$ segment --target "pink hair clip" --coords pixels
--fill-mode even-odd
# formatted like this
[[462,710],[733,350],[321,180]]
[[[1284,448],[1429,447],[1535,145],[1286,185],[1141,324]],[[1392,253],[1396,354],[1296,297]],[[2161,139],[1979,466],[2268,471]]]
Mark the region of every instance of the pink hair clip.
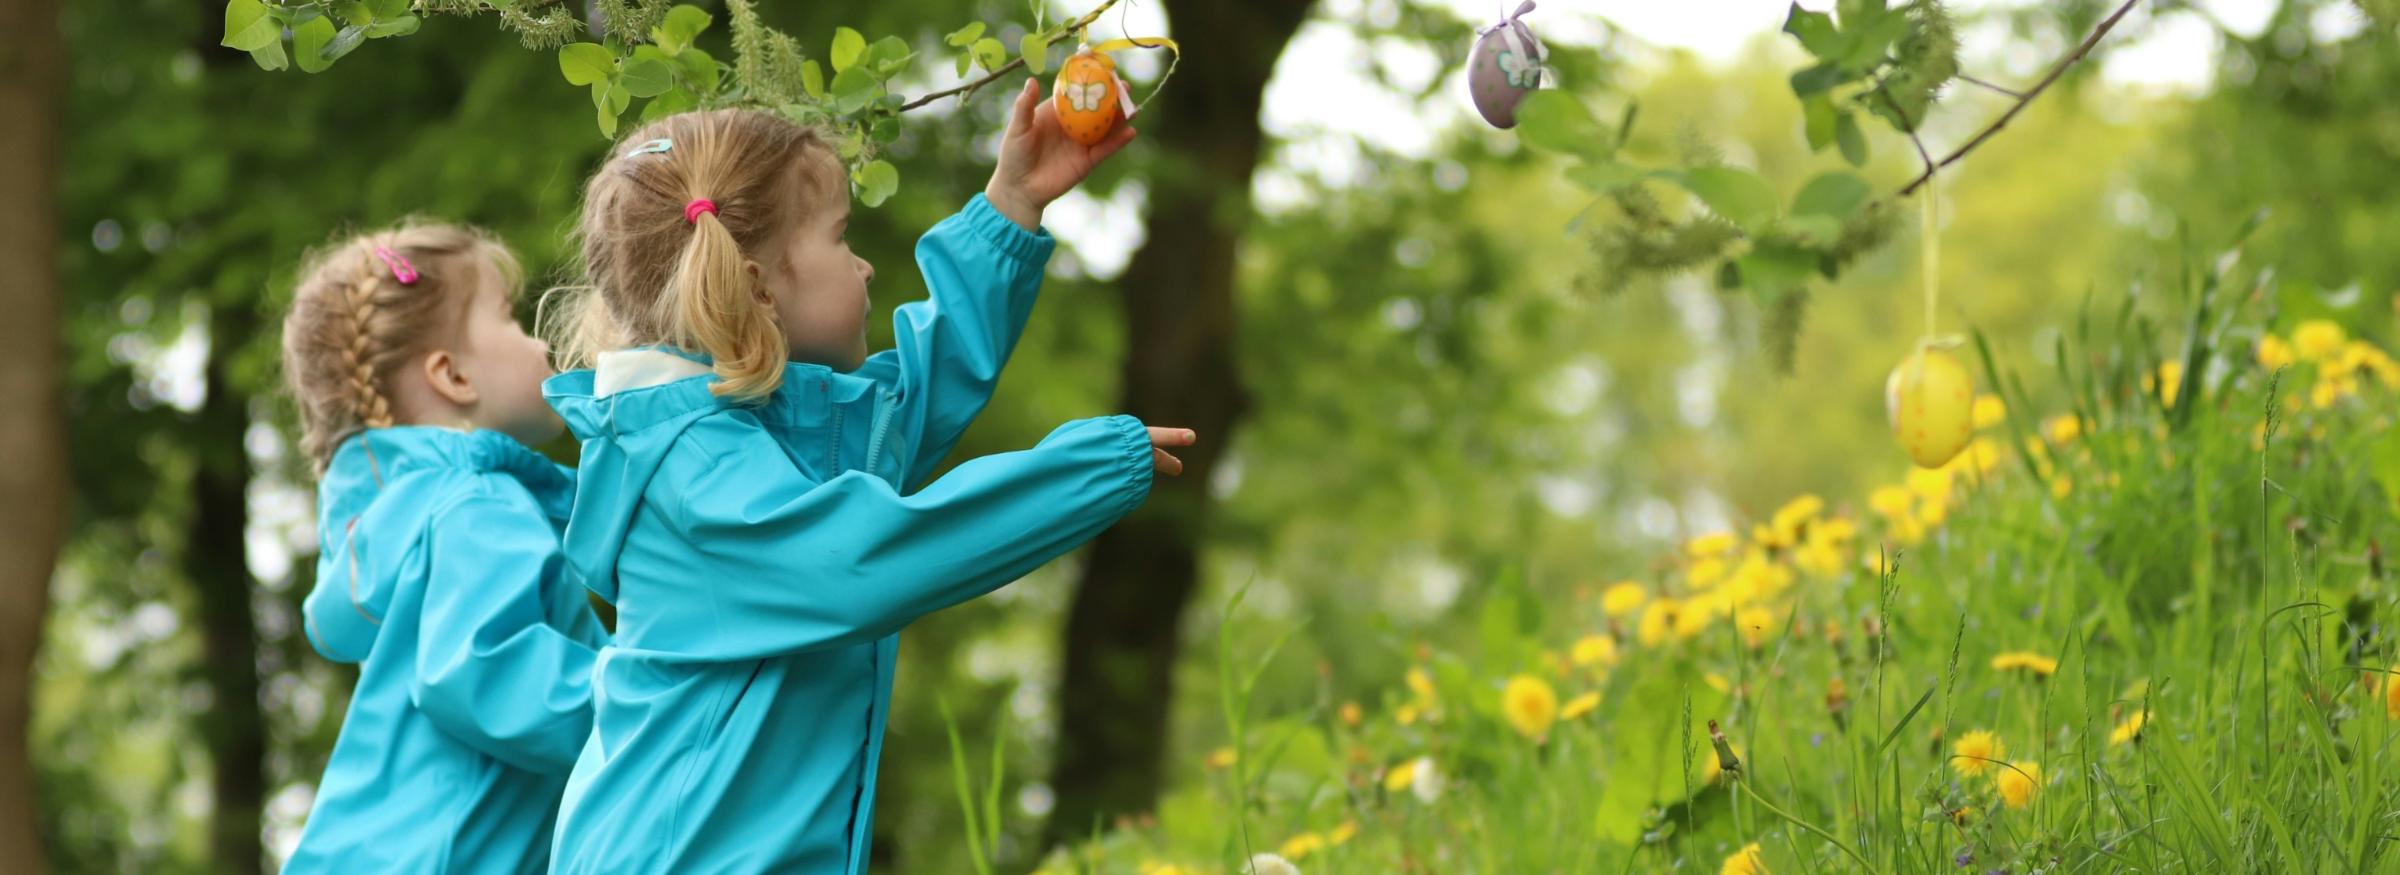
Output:
[[397,282],[404,286],[414,285],[419,279],[419,274],[410,262],[389,247],[378,246],[372,251],[388,268]]

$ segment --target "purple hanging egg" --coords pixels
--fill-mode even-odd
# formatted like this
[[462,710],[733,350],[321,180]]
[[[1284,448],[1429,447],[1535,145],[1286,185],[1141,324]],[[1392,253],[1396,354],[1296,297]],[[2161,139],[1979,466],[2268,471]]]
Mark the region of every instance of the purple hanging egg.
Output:
[[1534,0],[1526,0],[1511,14],[1497,23],[1481,30],[1470,54],[1468,84],[1473,104],[1487,122],[1500,129],[1512,128],[1516,123],[1516,109],[1526,94],[1540,87],[1544,74],[1545,49],[1520,18],[1535,9]]

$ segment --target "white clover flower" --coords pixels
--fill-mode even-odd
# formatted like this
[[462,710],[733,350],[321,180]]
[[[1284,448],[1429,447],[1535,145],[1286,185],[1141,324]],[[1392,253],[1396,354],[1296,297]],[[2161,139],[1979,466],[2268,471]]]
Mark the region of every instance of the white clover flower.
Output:
[[1245,871],[1249,875],[1302,875],[1298,867],[1280,855],[1272,853],[1260,853],[1251,857]]
[[1415,762],[1413,770],[1412,792],[1419,801],[1428,804],[1438,801],[1443,789],[1443,779],[1431,757],[1421,757]]

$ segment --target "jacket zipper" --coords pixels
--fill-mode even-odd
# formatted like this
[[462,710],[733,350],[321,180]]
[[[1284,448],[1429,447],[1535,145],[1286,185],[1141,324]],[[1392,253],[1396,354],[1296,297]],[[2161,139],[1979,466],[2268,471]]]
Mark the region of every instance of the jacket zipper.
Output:
[[892,395],[887,391],[879,391],[863,470],[872,475],[880,476],[877,470],[887,435],[892,405]]

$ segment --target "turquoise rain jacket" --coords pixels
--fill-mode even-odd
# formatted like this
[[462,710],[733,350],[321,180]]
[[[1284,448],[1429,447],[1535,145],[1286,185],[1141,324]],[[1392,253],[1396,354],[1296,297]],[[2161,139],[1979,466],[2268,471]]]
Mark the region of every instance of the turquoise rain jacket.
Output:
[[519,873],[544,871],[558,796],[591,726],[590,678],[597,651],[607,638],[582,589],[563,577],[559,538],[573,492],[572,474],[500,432],[400,426],[366,431],[342,443],[319,484],[320,555],[316,585],[304,602],[304,629],[312,645],[328,659],[360,666],[359,680],[297,847],[283,873]]
[[572,573],[618,609],[617,638],[602,652],[595,680],[596,725],[569,782],[556,836],[553,873],[859,873],[866,870],[876,774],[892,690],[898,632],[916,618],[994,590],[1084,543],[1146,499],[1152,478],[1151,446],[1142,423],[1124,416],[1068,423],[1030,450],[978,458],[915,490],[984,405],[1032,309],[1053,239],[1017,227],[979,197],[923,237],[916,250],[932,299],[896,308],[896,349],[874,355],[854,374],[790,363],[779,388],[761,403],[713,397],[707,364],[660,348],[619,351],[546,384],[551,401],[583,442],[577,499],[565,546]]

